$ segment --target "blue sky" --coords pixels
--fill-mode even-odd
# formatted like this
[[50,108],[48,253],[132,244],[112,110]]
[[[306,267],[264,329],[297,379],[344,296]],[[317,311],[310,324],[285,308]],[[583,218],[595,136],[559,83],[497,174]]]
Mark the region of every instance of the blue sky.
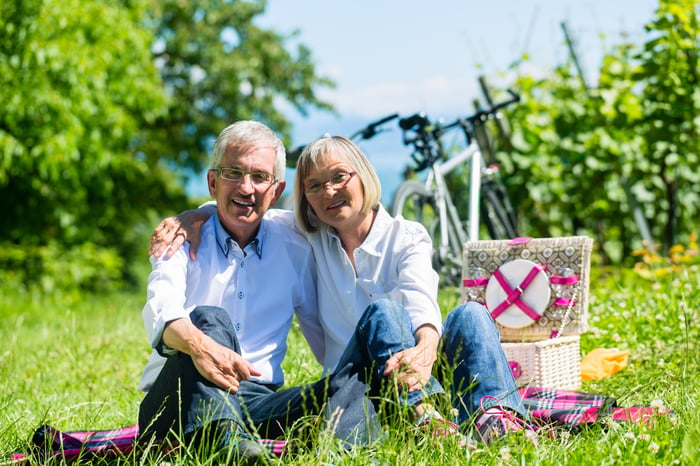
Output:
[[[307,119],[290,109],[288,114],[294,125],[293,140],[295,145],[306,143],[326,132],[347,135],[367,123],[394,112],[406,115],[424,110],[433,119],[469,114],[472,100],[481,97],[476,77],[483,74],[494,84],[506,86],[513,81],[515,73],[540,75],[566,59],[568,53],[560,23],[565,22],[574,41],[588,82],[594,86],[601,58],[625,33],[632,42],[640,44],[645,40],[643,25],[651,19],[658,4],[657,0],[384,0],[356,0],[352,2],[325,0],[269,0],[266,12],[256,19],[258,24],[286,34],[299,30],[298,40],[311,48],[318,74],[332,78],[338,84],[334,90],[321,90],[318,94],[335,105],[340,117],[315,112]],[[384,199],[386,203],[400,178],[398,174],[408,161],[408,154],[400,141],[400,132],[382,134],[362,147],[375,165],[385,186]],[[524,53],[530,57],[526,65],[512,66]]]

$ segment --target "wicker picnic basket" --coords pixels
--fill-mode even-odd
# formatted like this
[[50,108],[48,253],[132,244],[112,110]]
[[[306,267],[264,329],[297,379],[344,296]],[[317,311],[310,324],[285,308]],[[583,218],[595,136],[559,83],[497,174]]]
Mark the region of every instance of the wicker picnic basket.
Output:
[[503,349],[516,377],[516,382],[519,386],[528,385],[543,387],[549,387],[567,390],[575,390],[581,387],[580,363],[581,359],[580,352],[580,335],[558,337],[540,341],[521,343],[502,343]]
[[463,272],[462,299],[479,301],[485,304],[493,316],[503,341],[513,342],[540,341],[559,335],[565,336],[580,335],[588,330],[587,315],[590,274],[590,257],[594,240],[585,236],[550,238],[517,238],[513,240],[466,241],[463,250]]

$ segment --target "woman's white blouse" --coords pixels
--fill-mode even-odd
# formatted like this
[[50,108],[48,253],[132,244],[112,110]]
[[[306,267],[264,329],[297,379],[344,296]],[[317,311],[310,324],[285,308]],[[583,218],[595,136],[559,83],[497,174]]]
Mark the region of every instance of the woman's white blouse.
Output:
[[313,249],[318,269],[318,291],[319,313],[325,339],[325,357],[323,364],[326,371],[334,369],[354,331],[356,324],[367,307],[376,300],[388,298],[402,305],[408,312],[414,331],[425,324],[432,324],[441,334],[442,328],[442,317],[437,303],[438,277],[432,266],[432,242],[426,229],[419,223],[406,220],[401,217],[392,218],[381,205],[368,237],[354,252],[357,276],[339,238],[333,229],[325,225],[316,233],[306,235]]

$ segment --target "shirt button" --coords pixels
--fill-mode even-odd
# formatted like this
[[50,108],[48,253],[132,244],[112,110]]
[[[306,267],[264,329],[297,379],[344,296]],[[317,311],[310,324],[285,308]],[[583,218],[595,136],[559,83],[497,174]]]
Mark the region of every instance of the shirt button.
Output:
[[243,268],[245,264],[245,261],[241,261],[243,262],[240,262],[240,267]]
[[241,290],[238,294],[238,298],[241,299],[243,299],[244,295],[244,294]]

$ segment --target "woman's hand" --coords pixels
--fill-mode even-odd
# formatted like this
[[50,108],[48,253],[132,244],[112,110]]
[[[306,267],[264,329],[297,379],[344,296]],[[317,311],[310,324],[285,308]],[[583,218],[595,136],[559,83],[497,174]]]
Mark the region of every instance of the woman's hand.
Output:
[[421,390],[427,383],[432,373],[433,366],[437,358],[437,350],[439,343],[440,337],[436,328],[431,325],[424,325],[417,330],[414,335],[416,339],[416,346],[407,349],[397,353],[386,361],[384,375],[394,374],[398,383],[412,392]]
[[399,384],[408,389],[409,393],[421,390],[427,383],[432,373],[433,366],[436,360],[436,351],[425,345],[418,345],[395,354],[386,361],[384,375],[386,376],[393,374]]
[[176,216],[164,219],[156,228],[151,238],[151,248],[148,254],[157,257],[163,256],[169,258],[183,245],[185,241],[190,241],[190,250],[189,255],[192,260],[196,260],[196,253],[201,240],[201,228],[203,224],[215,211],[215,207],[202,207],[195,210],[186,210]]

